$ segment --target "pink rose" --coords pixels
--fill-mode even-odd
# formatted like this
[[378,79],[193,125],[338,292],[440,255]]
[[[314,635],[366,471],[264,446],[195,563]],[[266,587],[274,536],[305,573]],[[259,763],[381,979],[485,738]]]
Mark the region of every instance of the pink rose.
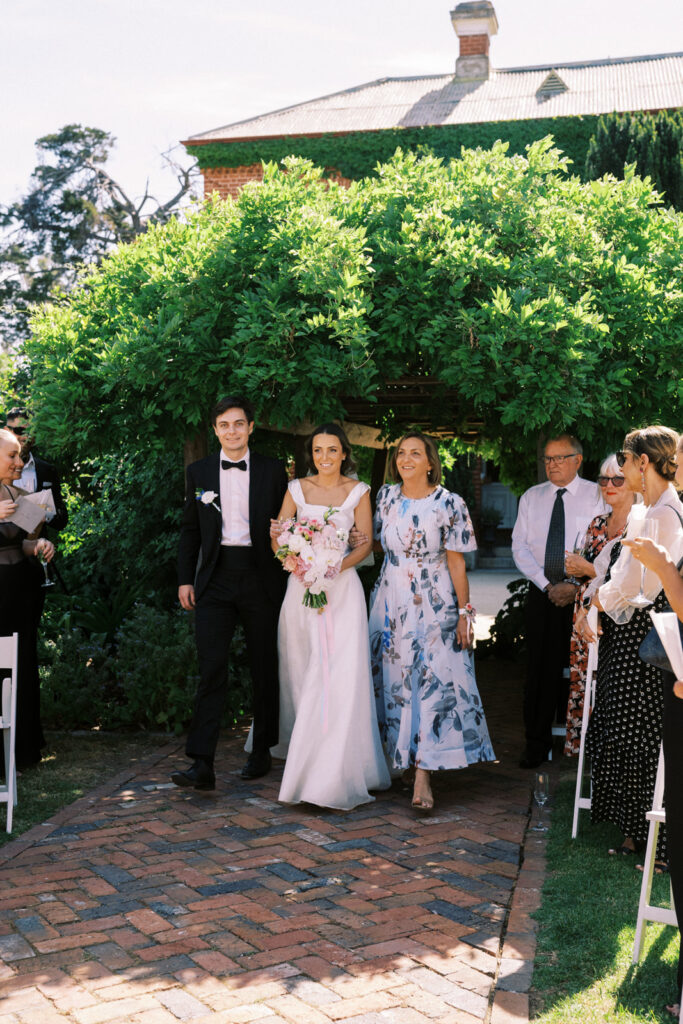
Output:
[[296,571],[298,565],[298,561],[297,557],[293,554],[288,554],[283,563],[284,570],[291,573]]

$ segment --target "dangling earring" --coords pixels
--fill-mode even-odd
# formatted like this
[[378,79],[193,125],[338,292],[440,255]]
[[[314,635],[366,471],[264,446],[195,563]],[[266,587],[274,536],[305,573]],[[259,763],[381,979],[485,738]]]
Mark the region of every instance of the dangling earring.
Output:
[[641,474],[642,488],[642,493],[645,494],[646,483],[645,482],[645,475],[643,466],[641,464],[640,470]]

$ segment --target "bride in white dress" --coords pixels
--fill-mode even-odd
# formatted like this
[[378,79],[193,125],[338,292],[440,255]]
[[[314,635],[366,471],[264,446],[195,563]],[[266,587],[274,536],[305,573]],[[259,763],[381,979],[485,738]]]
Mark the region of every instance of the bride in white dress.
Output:
[[[349,809],[374,799],[368,791],[389,788],[390,778],[379,735],[371,677],[367,615],[362,586],[354,567],[370,553],[371,541],[349,550],[343,560],[341,572],[326,585],[328,603],[322,613],[303,605],[304,585],[291,573],[279,620],[278,641],[280,684],[280,743],[271,753],[287,759],[278,799],[287,803],[306,802],[330,808]],[[278,519],[270,525],[274,549],[278,547],[279,520],[305,516],[321,518],[326,509],[334,508],[334,524],[349,531],[355,525],[368,538],[372,536],[372,520],[368,486],[343,474],[352,467],[350,447],[343,431],[337,424],[324,424],[307,441],[307,452],[315,475],[290,482]]]

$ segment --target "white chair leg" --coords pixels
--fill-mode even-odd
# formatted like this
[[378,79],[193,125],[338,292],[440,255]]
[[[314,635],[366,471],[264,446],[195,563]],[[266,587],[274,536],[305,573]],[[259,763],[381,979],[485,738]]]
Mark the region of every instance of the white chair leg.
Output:
[[641,957],[647,921],[651,919],[647,916],[647,908],[649,907],[654,867],[655,854],[659,830],[659,821],[650,821],[645,859],[643,866],[643,872],[636,926],[632,962],[637,965]]

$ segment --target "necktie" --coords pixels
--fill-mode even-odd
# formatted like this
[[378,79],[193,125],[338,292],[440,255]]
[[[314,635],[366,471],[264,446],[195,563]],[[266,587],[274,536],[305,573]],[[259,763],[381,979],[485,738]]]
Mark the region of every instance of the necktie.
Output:
[[564,564],[565,554],[565,513],[563,499],[566,488],[562,488],[557,491],[549,525],[544,561],[544,573],[550,583],[554,584],[563,580],[565,576]]
[[245,460],[241,460],[236,462],[221,460],[221,465],[222,469],[227,470],[231,469],[236,468],[242,471],[246,471],[247,465]]

